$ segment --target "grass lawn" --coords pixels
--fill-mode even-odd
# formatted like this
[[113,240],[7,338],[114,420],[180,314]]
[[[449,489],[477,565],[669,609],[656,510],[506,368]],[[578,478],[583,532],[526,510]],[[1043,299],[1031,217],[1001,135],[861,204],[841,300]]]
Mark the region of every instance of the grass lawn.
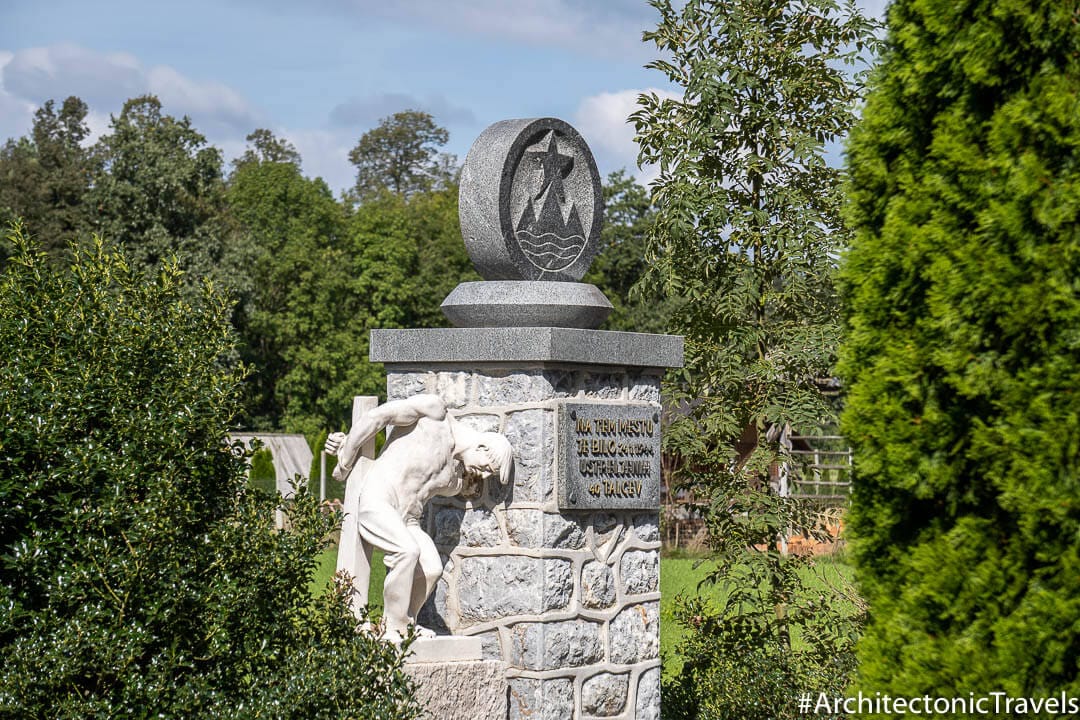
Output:
[[[676,555],[661,557],[661,608],[660,612],[661,652],[664,661],[663,672],[668,675],[681,671],[683,660],[676,649],[686,630],[675,620],[675,600],[678,595],[692,596],[698,594],[698,585],[715,565],[710,561],[692,557]],[[808,589],[813,593],[831,587],[853,587],[853,568],[838,557],[820,556],[804,570]],[[722,599],[723,588],[716,586],[703,586],[700,591],[703,596]],[[843,614],[855,614],[858,610],[853,602],[841,600],[837,602]],[[797,648],[800,641],[797,633],[791,638]]]
[[[336,570],[337,552],[337,545],[332,545],[319,556],[314,576],[309,586],[310,592],[314,595],[321,593],[332,580]],[[385,566],[383,562],[383,553],[377,550],[373,553],[369,593],[370,605],[374,619],[381,616],[382,602],[382,588],[385,577]]]
[[[709,560],[681,554],[661,557],[660,578],[661,599],[660,608],[660,644],[661,656],[664,661],[664,672],[677,672],[682,667],[682,659],[674,650],[684,635],[686,630],[675,621],[675,600],[677,596],[692,596],[698,594],[698,585],[715,565]],[[706,593],[716,594],[720,591],[715,587],[706,587],[701,590]]]

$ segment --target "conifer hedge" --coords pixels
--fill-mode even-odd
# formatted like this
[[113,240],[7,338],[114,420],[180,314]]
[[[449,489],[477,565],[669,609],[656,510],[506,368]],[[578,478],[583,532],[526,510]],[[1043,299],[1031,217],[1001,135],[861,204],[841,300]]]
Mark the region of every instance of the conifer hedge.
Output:
[[849,142],[850,188],[849,219],[857,234],[842,270],[848,331],[840,369],[849,390],[841,427],[856,451],[856,481],[850,517],[859,579],[871,607],[871,621],[859,648],[860,690],[909,696],[1005,692],[1018,695],[1080,694],[1080,124],[1080,5],[1074,0],[898,0],[890,7],[888,42],[863,118]]

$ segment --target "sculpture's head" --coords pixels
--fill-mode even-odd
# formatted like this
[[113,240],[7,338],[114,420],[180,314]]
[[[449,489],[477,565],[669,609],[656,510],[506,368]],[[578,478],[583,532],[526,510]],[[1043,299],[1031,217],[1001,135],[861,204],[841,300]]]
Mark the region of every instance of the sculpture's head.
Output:
[[503,485],[507,484],[513,476],[514,462],[513,450],[507,438],[499,433],[489,432],[477,434],[475,443],[460,455],[463,464],[465,476],[471,479],[485,479],[497,476]]

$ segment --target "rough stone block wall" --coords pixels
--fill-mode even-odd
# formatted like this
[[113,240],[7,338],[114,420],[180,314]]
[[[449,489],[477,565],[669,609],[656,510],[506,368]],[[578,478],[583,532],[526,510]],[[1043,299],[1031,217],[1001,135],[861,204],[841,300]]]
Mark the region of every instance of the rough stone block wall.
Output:
[[485,659],[503,660],[508,666],[508,719],[563,720],[575,719],[656,720],[660,715],[659,607],[659,511],[561,511],[557,507],[556,423],[558,400],[593,400],[613,405],[649,402],[659,406],[661,371],[590,366],[461,369],[457,367],[408,367],[388,366],[388,399],[398,399],[421,393],[438,393],[459,419],[481,430],[501,431],[511,440],[517,458],[516,477],[506,489],[490,482],[480,497],[436,499],[427,510],[426,528],[443,555],[445,572],[420,621],[444,632],[482,637]]

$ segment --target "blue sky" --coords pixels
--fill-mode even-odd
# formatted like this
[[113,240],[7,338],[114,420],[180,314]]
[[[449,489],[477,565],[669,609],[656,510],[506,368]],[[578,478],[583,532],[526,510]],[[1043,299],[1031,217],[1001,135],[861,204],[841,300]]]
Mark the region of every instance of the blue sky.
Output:
[[[505,118],[553,116],[567,120],[581,132],[593,150],[602,174],[624,167],[636,172],[633,133],[626,120],[642,90],[671,91],[660,74],[642,67],[654,56],[654,47],[641,42],[641,31],[655,26],[656,12],[641,0],[185,0],[0,0],[0,140],[28,133],[35,108],[47,100],[77,95],[89,104],[93,137],[108,131],[109,115],[118,113],[125,99],[150,92],[160,96],[167,114],[190,116],[194,126],[230,159],[242,152],[248,132],[262,126],[291,141],[303,156],[305,174],[322,176],[337,192],[352,184],[355,175],[346,155],[363,133],[395,111],[414,107],[431,113],[451,134],[446,150],[463,159],[471,143],[487,125]],[[885,0],[859,0],[867,11],[879,16]]]

